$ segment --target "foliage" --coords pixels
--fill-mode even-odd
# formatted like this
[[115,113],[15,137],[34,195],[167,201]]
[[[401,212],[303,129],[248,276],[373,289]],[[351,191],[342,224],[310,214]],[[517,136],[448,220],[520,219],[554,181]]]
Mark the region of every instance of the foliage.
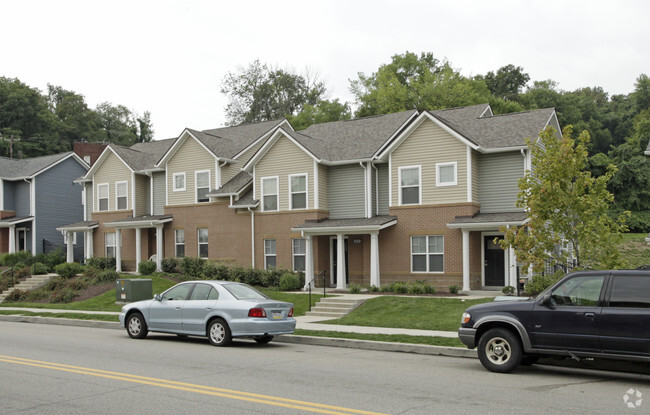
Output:
[[340,103],[338,99],[330,100],[320,100],[314,105],[307,104],[303,106],[302,111],[296,115],[288,115],[287,118],[296,131],[306,129],[309,125],[335,121],[347,120],[351,119],[351,109],[349,103]]
[[460,287],[457,285],[452,285],[448,287],[450,293],[453,294],[458,294],[460,290]]
[[616,170],[615,166],[609,166],[604,174],[596,179],[586,168],[589,134],[584,130],[576,140],[571,137],[572,129],[569,125],[564,131],[562,137],[558,137],[554,130],[550,127],[543,131],[539,140],[527,139],[527,145],[531,149],[533,172],[528,172],[519,182],[520,191],[517,206],[528,211],[528,221],[522,227],[501,230],[506,234],[501,247],[514,247],[519,261],[523,263],[524,270],[533,265],[534,272],[540,272],[549,256],[558,262],[565,263],[572,258],[576,260],[577,268],[615,268],[622,265],[618,244],[621,239],[620,233],[625,231],[624,215],[614,220],[607,215],[614,196],[607,190],[607,184]]
[[369,288],[369,292],[374,293],[379,292],[379,287],[378,287],[375,285],[371,285]]
[[2,258],[2,265],[10,267],[14,267],[20,263],[28,263],[33,259],[32,254],[28,251],[20,251],[18,252],[4,255]]
[[360,294],[361,292],[361,285],[357,284],[350,284],[349,289],[349,293],[352,294]]
[[277,119],[300,113],[305,105],[315,105],[322,99],[325,92],[325,87],[323,83],[311,78],[309,74],[301,75],[285,69],[273,68],[256,60],[245,68],[239,67],[237,73],[230,72],[223,78],[221,92],[228,95],[230,103],[226,106],[226,114],[228,121],[228,125],[233,125]]
[[113,257],[92,257],[87,260],[88,267],[94,268],[102,270],[109,269],[116,269],[116,259]]
[[163,258],[161,261],[161,268],[163,272],[168,273],[178,273],[179,271],[178,267],[179,263],[178,259],[174,257],[169,257],[171,258]]
[[290,273],[284,273],[280,278],[278,287],[282,291],[291,291],[300,289],[301,287],[300,279],[298,275]]
[[48,269],[47,265],[44,264],[39,262],[37,262],[32,265],[31,270],[31,274],[34,275],[43,275],[48,273]]
[[58,248],[46,254],[44,253],[37,254],[34,259],[35,261],[46,265],[48,272],[53,272],[56,265],[66,262],[66,256],[62,249]]
[[142,275],[149,275],[155,272],[156,270],[156,263],[153,261],[143,261],[138,264],[138,272]]
[[73,262],[74,263],[65,263],[55,266],[55,273],[64,278],[70,278],[74,277],[78,274],[81,274],[85,268],[81,265]]
[[510,64],[498,69],[496,73],[490,71],[483,77],[476,77],[484,80],[489,90],[495,98],[501,98],[507,101],[515,100],[518,96],[522,89],[530,79],[530,77],[527,73],[523,72],[523,68]]
[[14,268],[14,278],[19,279],[25,278],[31,276],[31,270],[29,266],[23,265],[24,266]]
[[515,287],[508,285],[510,286],[507,286],[503,287],[502,292],[505,295],[513,295],[516,291]]
[[191,279],[203,279],[203,269],[205,264],[205,260],[200,258],[184,257],[179,261],[179,268],[182,274]]
[[554,274],[539,274],[533,275],[531,279],[528,280],[524,286],[524,293],[528,296],[535,296],[550,286],[554,284],[562,278],[565,274],[561,272],[557,272]]

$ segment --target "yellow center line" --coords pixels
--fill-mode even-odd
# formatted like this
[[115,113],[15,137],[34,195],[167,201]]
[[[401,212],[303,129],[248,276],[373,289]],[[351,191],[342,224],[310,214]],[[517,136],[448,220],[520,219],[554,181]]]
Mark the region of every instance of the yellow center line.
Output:
[[207,386],[188,383],[109,371],[35,360],[9,356],[0,355],[0,361],[4,362],[75,373],[135,383],[208,395],[281,407],[303,410],[311,412],[336,415],[345,414],[378,415],[385,415],[381,413],[346,408],[291,399]]

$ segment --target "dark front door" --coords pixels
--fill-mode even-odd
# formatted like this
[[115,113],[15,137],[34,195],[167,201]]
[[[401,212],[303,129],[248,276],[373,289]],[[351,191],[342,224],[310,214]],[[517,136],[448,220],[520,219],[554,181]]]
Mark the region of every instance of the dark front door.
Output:
[[502,240],[502,236],[484,236],[485,282],[485,286],[505,286],[505,254],[499,243],[494,243],[495,237],[497,240]]
[[[337,269],[338,257],[337,259],[338,253],[338,239],[333,239],[332,247],[333,263],[333,268],[332,272],[334,284],[337,285]],[[349,283],[348,256],[348,239],[344,239],[345,264],[346,285]]]

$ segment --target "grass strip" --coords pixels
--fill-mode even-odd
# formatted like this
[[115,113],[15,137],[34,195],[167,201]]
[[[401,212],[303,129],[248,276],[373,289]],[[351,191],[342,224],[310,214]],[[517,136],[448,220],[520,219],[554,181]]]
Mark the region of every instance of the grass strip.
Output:
[[70,319],[83,320],[104,321],[115,322],[119,321],[118,316],[114,315],[89,314],[81,313],[63,313],[41,312],[35,312],[19,310],[0,310],[0,315],[11,315],[34,316],[58,318],[65,318]]
[[455,338],[424,336],[398,335],[376,334],[364,334],[343,332],[331,331],[324,331],[297,329],[293,334],[298,335],[321,337],[337,338],[363,340],[385,342],[391,342],[411,344],[418,344],[438,346],[466,348],[459,339]]

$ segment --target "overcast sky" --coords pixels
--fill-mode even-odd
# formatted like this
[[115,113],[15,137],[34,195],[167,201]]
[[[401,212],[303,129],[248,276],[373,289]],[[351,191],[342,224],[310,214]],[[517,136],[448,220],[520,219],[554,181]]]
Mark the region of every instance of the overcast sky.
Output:
[[445,58],[466,76],[482,74],[511,63],[523,67],[533,80],[553,79],[563,91],[598,85],[611,95],[632,92],[636,78],[642,73],[650,74],[650,2],[646,0],[538,1],[463,0],[429,1],[406,0],[284,1],[136,1],[0,0],[0,76],[16,78],[45,92],[48,83],[82,94],[91,108],[104,101],[124,105],[138,113],[151,111],[156,140],[178,136],[185,127],[203,130],[224,125],[227,99],[219,90],[224,76],[255,60],[301,72],[308,68],[326,82],[331,98],[352,101],[348,83],[360,72],[371,73],[397,53],[430,51],[439,59]]

